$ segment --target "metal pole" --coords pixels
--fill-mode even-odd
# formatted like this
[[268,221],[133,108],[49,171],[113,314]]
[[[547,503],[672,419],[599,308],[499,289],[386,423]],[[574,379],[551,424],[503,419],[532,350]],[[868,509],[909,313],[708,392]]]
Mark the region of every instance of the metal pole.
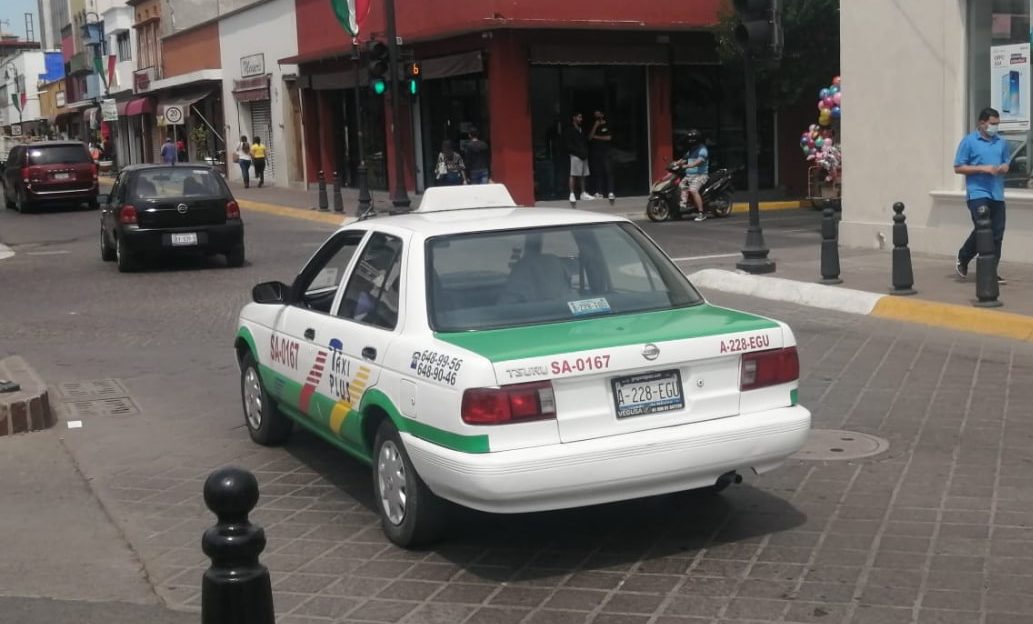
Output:
[[399,54],[396,29],[394,0],[384,0],[389,53],[390,90],[391,106],[392,131],[395,171],[392,182],[391,202],[396,211],[408,211],[411,204],[405,186],[404,159],[402,153],[402,146],[400,126],[400,107],[401,101],[398,76],[399,64]]
[[364,135],[364,121],[360,90],[360,61],[361,57],[357,38],[353,40],[353,55],[355,88],[354,92],[355,100],[357,147],[359,158],[357,170],[358,202],[356,217],[361,218],[370,212],[372,202],[368,186],[368,171],[365,158]]
[[775,262],[768,258],[769,251],[765,244],[760,223],[758,192],[758,156],[757,105],[756,86],[753,63],[750,53],[746,52],[744,56],[744,71],[746,95],[747,165],[749,208],[749,221],[745,244],[741,251],[743,258],[736,265],[738,269],[756,274],[775,272]]

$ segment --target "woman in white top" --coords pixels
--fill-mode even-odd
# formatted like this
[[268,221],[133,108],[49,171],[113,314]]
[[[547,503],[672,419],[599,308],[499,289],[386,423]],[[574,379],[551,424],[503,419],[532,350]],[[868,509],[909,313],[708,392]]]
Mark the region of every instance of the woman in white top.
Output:
[[250,180],[249,176],[250,168],[252,164],[252,159],[249,141],[246,136],[241,136],[235,152],[236,158],[241,170],[242,178],[245,188],[249,188],[249,184]]

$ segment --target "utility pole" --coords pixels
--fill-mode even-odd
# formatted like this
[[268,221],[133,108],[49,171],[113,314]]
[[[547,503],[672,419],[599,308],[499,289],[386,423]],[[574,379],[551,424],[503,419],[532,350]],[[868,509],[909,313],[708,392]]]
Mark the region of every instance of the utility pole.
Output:
[[384,0],[385,8],[386,25],[389,50],[391,113],[392,132],[395,170],[392,181],[391,200],[395,212],[406,212],[410,210],[411,203],[407,194],[405,182],[404,159],[402,152],[400,107],[401,101],[399,90],[399,53],[396,26],[394,0]]

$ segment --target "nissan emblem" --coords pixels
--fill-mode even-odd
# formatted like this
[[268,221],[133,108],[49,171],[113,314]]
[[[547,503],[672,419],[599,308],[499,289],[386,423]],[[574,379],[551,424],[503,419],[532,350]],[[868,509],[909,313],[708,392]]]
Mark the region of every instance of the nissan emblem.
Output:
[[177,206],[177,212],[181,214],[186,214],[187,210],[188,212],[188,206],[184,203],[182,203]]
[[644,358],[651,361],[656,359],[660,353],[660,349],[654,344],[650,343],[643,346],[642,354]]

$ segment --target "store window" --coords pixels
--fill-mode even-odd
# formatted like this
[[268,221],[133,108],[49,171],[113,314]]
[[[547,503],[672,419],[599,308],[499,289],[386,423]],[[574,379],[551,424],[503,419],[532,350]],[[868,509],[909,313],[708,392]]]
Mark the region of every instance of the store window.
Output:
[[974,129],[979,111],[988,106],[995,108],[1001,114],[1001,134],[1008,141],[1011,155],[1010,169],[1005,186],[1012,188],[1033,188],[1033,172],[1030,161],[1033,151],[1030,118],[1031,87],[1030,22],[1032,0],[970,0],[968,19],[968,74],[969,78],[968,127]]

